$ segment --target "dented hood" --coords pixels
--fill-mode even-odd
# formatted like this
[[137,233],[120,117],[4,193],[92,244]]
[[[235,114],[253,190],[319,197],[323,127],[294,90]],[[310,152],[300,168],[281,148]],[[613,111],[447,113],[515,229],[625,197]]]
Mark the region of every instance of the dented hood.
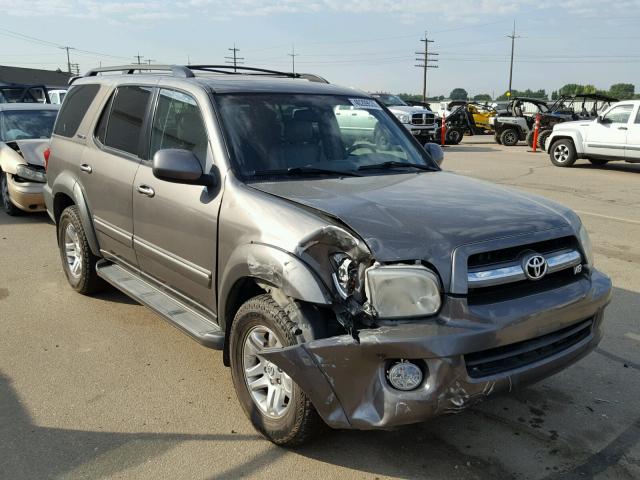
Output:
[[26,162],[33,165],[44,166],[44,151],[49,145],[49,139],[33,139],[29,140],[18,140],[5,142],[7,145],[15,151],[19,151]]
[[445,278],[450,268],[452,251],[458,246],[507,236],[524,234],[566,226],[576,217],[569,209],[539,197],[522,193],[492,184],[446,172],[417,173],[338,178],[307,179],[273,182],[252,183],[251,187],[321,211],[338,219],[348,226],[366,242],[376,260],[383,262],[416,260],[421,259],[432,263]]

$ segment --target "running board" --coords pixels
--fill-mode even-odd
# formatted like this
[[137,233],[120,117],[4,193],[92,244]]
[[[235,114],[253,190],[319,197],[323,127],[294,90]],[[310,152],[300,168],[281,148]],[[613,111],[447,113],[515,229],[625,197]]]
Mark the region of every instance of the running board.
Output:
[[156,312],[171,324],[190,336],[206,347],[222,351],[226,334],[217,325],[202,315],[188,308],[164,292],[156,288],[138,276],[118,265],[102,260],[96,264],[97,274],[106,281],[135,300]]

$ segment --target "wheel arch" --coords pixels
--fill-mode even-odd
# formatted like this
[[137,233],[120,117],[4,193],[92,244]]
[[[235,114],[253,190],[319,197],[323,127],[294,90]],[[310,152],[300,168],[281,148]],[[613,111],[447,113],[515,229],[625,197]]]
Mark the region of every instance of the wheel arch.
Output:
[[552,131],[552,132],[546,140],[546,150],[549,151],[551,147],[556,141],[561,140],[571,140],[576,151],[578,158],[582,158],[584,154],[584,151],[582,143],[582,137],[576,132],[557,132]]
[[82,224],[91,250],[94,255],[100,256],[100,249],[88,206],[85,197],[79,184],[71,177],[67,175],[60,175],[56,180],[52,188],[53,208],[53,212],[54,220],[57,226],[60,216],[64,209],[72,205],[77,206]]
[[220,277],[218,299],[218,322],[225,335],[225,342],[223,360],[228,367],[229,357],[228,341],[232,322],[240,306],[249,299],[273,289],[284,296],[304,303],[320,305],[331,305],[332,298],[327,288],[322,281],[301,259],[279,248],[263,244],[253,243],[242,245],[236,248],[229,258]]

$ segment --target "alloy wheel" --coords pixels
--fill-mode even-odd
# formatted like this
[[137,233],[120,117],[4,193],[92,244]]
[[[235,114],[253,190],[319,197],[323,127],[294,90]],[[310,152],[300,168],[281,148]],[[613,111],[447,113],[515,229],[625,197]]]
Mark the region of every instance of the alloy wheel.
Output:
[[293,383],[290,377],[274,364],[262,358],[258,353],[265,348],[282,348],[282,344],[273,331],[262,325],[254,326],[247,334],[243,346],[243,369],[245,381],[252,400],[262,413],[272,418],[279,418],[286,414],[291,402]]
[[67,264],[69,271],[74,278],[78,278],[80,276],[82,269],[82,253],[78,233],[74,225],[70,223],[66,226],[64,233],[64,246]]
[[565,145],[561,144],[556,147],[553,152],[554,158],[558,163],[566,163],[570,156],[570,152],[568,147]]

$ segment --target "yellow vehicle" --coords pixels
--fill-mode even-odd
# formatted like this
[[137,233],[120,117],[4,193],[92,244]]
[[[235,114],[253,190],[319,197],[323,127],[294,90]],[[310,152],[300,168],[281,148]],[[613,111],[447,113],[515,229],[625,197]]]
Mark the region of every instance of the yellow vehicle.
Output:
[[493,127],[492,123],[490,119],[496,116],[497,113],[495,109],[486,105],[479,104],[473,103],[468,103],[467,108],[468,112],[473,116],[474,122],[476,127],[483,130],[487,133],[493,133]]

